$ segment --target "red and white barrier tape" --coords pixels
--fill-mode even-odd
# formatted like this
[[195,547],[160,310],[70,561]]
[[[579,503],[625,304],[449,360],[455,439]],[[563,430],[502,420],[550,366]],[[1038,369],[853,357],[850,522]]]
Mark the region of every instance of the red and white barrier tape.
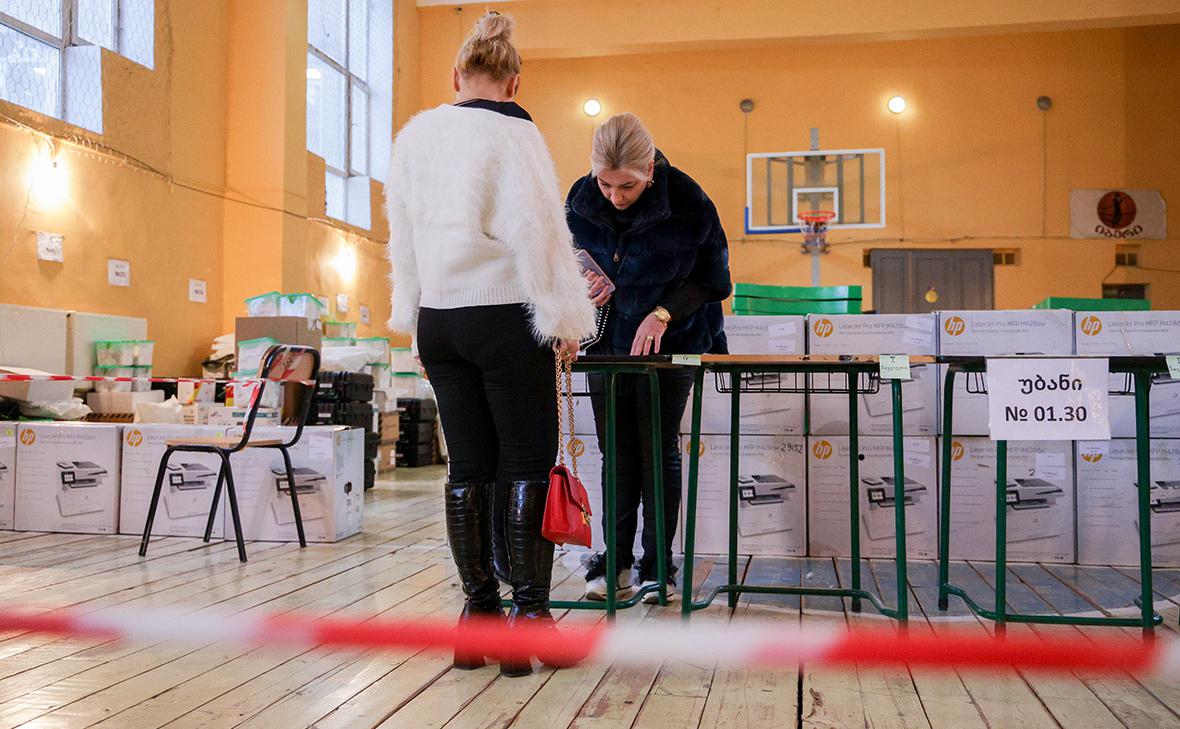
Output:
[[[71,382],[94,383],[109,382],[132,383],[138,382],[157,383],[237,384],[251,384],[264,381],[260,378],[245,378],[227,379],[172,377],[91,376],[63,375],[35,375],[0,373],[0,382]],[[315,387],[318,381],[293,379],[280,380],[276,378],[270,381],[292,382]]]
[[817,666],[879,665],[988,670],[1011,668],[1048,672],[1122,673],[1150,674],[1180,671],[1180,641],[1168,639],[1140,640],[1119,634],[1082,640],[1076,635],[1010,635],[1001,640],[977,631],[904,634],[892,629],[845,630],[804,627],[790,623],[751,621],[720,627],[698,623],[654,622],[561,626],[556,640],[552,628],[527,624],[509,629],[500,620],[473,621],[460,627],[453,620],[322,618],[296,613],[266,616],[154,609],[150,611],[107,609],[84,613],[72,610],[40,612],[0,609],[0,632],[34,632],[73,637],[146,643],[179,642],[191,644],[279,645],[301,647],[452,651],[457,648],[469,653],[514,659],[540,655],[549,663],[564,665],[584,661],[657,665],[669,659],[727,666],[794,667],[801,663]]

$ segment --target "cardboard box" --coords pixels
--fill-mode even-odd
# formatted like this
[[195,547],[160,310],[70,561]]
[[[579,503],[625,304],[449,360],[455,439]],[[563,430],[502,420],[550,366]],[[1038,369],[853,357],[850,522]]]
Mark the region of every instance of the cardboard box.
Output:
[[[1137,493],[1138,473],[1136,441],[1132,439],[1113,439],[1109,441],[1078,442],[1076,465],[1078,501],[1078,562],[1082,564],[1139,566],[1139,526]],[[1151,493],[1152,560],[1155,567],[1180,566],[1180,440],[1157,440],[1152,442],[1150,451]]]
[[[932,314],[892,315],[814,315],[808,316],[808,353],[828,355],[862,354],[867,355],[891,354],[932,355],[937,352],[936,316]],[[903,410],[903,433],[907,435],[934,435],[937,431],[938,407],[936,378],[938,369],[933,366],[914,366],[911,371],[913,379],[902,384]],[[847,394],[811,394],[809,398],[809,432],[813,434],[844,435],[849,433],[848,398]],[[883,380],[877,393],[859,395],[858,432],[863,435],[892,435],[893,428],[891,383]],[[845,386],[846,376],[831,376],[835,384]],[[817,381],[828,377],[817,374]]]
[[164,403],[164,390],[150,390],[143,392],[117,392],[111,391],[87,393],[86,402],[93,412],[103,414],[135,414],[135,405],[142,402],[153,403]]
[[[586,490],[591,504],[592,552],[602,552],[606,548],[603,533],[603,518],[605,511],[603,504],[603,456],[595,436],[575,435],[575,439],[583,444],[585,448],[584,454],[578,457],[578,475]],[[637,526],[633,550],[636,563],[643,557],[642,541],[643,509],[641,504],[637,517]],[[668,535],[672,543],[672,552],[678,552],[680,548],[679,533],[681,527],[678,525],[677,533]],[[581,547],[567,545],[567,549],[574,551],[582,551]],[[567,466],[571,464],[567,456]]]
[[377,462],[376,466],[379,473],[383,473],[392,470],[396,469],[396,442],[392,443],[383,443],[379,446]]
[[[803,435],[805,419],[805,398],[803,394],[755,392],[758,387],[774,388],[782,384],[795,385],[796,375],[776,375],[745,375],[746,389],[741,396],[740,432],[744,434]],[[726,316],[724,325],[730,354],[805,354],[805,319],[801,316]],[[731,394],[718,392],[716,375],[708,373],[704,379],[701,428],[702,434],[728,434],[731,429]],[[690,395],[681,424],[682,433],[691,433],[692,401]]]
[[[808,438],[808,511],[809,553],[813,556],[850,556],[849,452],[850,446],[848,436],[813,436]],[[859,480],[861,553],[863,557],[895,557],[894,465],[892,438],[879,436],[859,436]],[[906,437],[903,442],[905,466],[906,546],[908,559],[927,559],[936,557],[938,520],[937,501],[937,461],[934,437]]]
[[0,529],[11,530],[14,526],[15,482],[16,467],[17,422],[0,422]]
[[121,436],[123,425],[31,422],[19,424],[17,430],[19,466],[16,479],[15,528],[20,530],[70,533],[113,534],[117,531],[121,457]]
[[269,337],[281,344],[303,345],[320,349],[322,345],[322,333],[319,320],[293,316],[260,316],[258,317],[238,317],[235,321],[235,353],[240,342]]
[[[68,381],[54,381],[42,379],[26,380],[0,381],[0,397],[25,401],[48,402],[55,402],[67,400],[73,397],[75,383]],[[0,375],[12,375],[43,376],[49,374],[40,370],[20,367],[0,367]]]
[[[1066,310],[1027,310],[971,311],[943,311],[939,315],[939,354],[944,356],[967,355],[1070,355],[1074,354],[1073,333],[1073,312]],[[955,436],[985,435],[989,433],[987,395],[968,392],[969,382],[982,380],[982,374],[961,374],[956,377],[954,394],[953,431]],[[939,366],[939,403],[943,398],[946,366]],[[939,434],[943,428],[939,418]]]
[[[335,542],[360,532],[362,527],[364,492],[364,432],[359,429],[330,426],[305,427],[300,442],[290,449],[305,534],[307,542]],[[244,536],[247,540],[276,541],[297,541],[297,534],[282,456],[277,449],[247,449],[231,456]],[[291,438],[295,428],[255,427],[255,438]],[[234,527],[228,511],[225,520],[225,539],[235,539]]]
[[[804,438],[800,436],[773,436],[754,435],[741,437],[738,488],[738,548],[740,553],[758,556],[804,556],[807,551],[807,467]],[[729,541],[729,512],[731,443],[729,436],[702,436],[694,549],[697,554],[727,554]],[[682,437],[684,490],[686,496],[690,438]],[[686,523],[688,505],[683,502],[681,524]]]
[[[1008,535],[1007,557],[1011,561],[1070,563],[1074,561],[1075,530],[1073,444],[1067,441],[1008,442],[1006,519]],[[950,556],[956,560],[995,560],[996,443],[986,437],[955,437],[952,443],[951,527]]]
[[[119,519],[119,534],[142,535],[159,466],[169,440],[219,437],[225,429],[217,427],[168,424],[137,424],[124,427]],[[178,536],[201,537],[204,533],[222,460],[215,454],[187,452],[176,452],[170,457],[153,525],[152,536]],[[225,498],[224,489],[210,537],[222,539]]]
[[[1180,353],[1180,311],[1111,311],[1083,312],[1075,312],[1075,348],[1078,355],[1131,356],[1147,356]],[[1155,438],[1180,438],[1180,381],[1162,378],[1153,383],[1150,398],[1150,435]],[[1112,395],[1110,399],[1110,419],[1113,437],[1133,437],[1136,433],[1134,397]],[[1133,383],[1126,374],[1110,374],[1111,391],[1132,391]]]

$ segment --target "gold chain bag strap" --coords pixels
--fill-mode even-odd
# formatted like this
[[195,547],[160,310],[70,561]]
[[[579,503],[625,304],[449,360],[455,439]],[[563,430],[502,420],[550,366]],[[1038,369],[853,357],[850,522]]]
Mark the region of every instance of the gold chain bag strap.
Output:
[[[590,510],[589,499],[577,472],[577,458],[585,452],[585,446],[574,434],[574,407],[572,391],[572,361],[559,354],[555,354],[558,442],[558,461],[550,473],[550,481],[542,528],[543,536],[556,544],[576,544],[587,547],[591,546]],[[566,469],[565,458],[567,451],[570,457],[570,467]],[[568,420],[569,432],[563,426],[563,420]]]

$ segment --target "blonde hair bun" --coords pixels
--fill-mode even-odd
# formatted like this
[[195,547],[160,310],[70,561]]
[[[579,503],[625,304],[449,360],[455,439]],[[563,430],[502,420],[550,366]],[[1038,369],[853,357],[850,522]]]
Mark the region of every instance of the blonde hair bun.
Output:
[[501,40],[505,42],[510,42],[515,26],[515,20],[510,16],[493,11],[489,11],[478,22],[473,33],[474,36],[481,40],[488,41]]
[[510,41],[516,22],[511,16],[491,11],[482,16],[460,48],[455,61],[455,67],[464,78],[477,74],[485,74],[497,82],[520,73],[522,63],[520,54]]

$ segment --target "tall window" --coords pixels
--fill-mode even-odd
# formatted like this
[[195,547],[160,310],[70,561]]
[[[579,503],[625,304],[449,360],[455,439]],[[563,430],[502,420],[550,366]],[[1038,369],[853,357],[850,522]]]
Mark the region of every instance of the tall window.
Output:
[[154,0],[0,0],[0,98],[8,101],[98,132],[102,131],[101,46],[150,68],[154,66]]
[[370,228],[370,178],[385,179],[392,120],[392,0],[309,0],[307,76],[307,148],[325,160],[326,215],[360,227]]

